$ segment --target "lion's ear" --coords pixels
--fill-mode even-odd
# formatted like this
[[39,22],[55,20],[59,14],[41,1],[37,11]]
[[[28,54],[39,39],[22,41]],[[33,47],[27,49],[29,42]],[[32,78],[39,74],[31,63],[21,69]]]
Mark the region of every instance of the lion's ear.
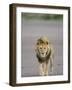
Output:
[[39,45],[39,42],[37,42],[37,45]]

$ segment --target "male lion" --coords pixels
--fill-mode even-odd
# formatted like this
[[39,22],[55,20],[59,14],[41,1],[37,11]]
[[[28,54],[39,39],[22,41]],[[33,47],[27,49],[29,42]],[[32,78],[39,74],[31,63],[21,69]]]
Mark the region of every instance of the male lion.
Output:
[[52,46],[51,46],[47,37],[42,37],[38,39],[36,45],[36,50],[35,48],[37,59],[38,57],[39,67],[39,74],[42,76],[47,76],[48,74],[48,67],[50,64],[50,68],[52,71],[53,58],[53,51]]

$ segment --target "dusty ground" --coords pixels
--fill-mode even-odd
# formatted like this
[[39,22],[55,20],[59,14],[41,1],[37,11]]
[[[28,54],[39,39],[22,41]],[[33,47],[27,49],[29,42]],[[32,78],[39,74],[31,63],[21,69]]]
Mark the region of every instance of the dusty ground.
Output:
[[21,73],[22,77],[31,76],[39,76],[38,69],[38,63],[35,53],[35,44],[37,39],[41,36],[48,36],[48,37],[54,48],[54,59],[53,68],[53,72],[50,72],[49,70],[49,75],[62,75],[63,73],[63,24],[62,20],[52,21],[48,20],[50,21],[33,21],[29,20],[31,21],[25,21],[23,18],[22,20],[22,34],[21,32],[22,36],[21,34],[22,38],[21,36],[22,40],[21,44],[22,46],[22,50],[21,48],[22,52],[21,50],[22,54],[20,55],[22,55],[21,60],[22,60],[21,69],[22,70]]

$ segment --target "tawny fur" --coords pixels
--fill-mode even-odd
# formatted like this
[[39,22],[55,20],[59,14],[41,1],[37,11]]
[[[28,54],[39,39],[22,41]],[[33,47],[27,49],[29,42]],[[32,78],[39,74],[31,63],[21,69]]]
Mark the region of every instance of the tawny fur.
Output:
[[[49,71],[48,67],[49,65],[52,72],[53,70],[53,61],[54,51],[52,46],[49,41],[47,37],[42,37],[38,39],[36,45],[35,49],[37,57],[39,64],[39,75],[44,76],[48,76],[48,71]],[[50,51],[51,51],[51,52],[50,53]],[[48,56],[48,57],[47,58],[47,56]],[[49,62],[50,62],[50,63],[49,64]]]

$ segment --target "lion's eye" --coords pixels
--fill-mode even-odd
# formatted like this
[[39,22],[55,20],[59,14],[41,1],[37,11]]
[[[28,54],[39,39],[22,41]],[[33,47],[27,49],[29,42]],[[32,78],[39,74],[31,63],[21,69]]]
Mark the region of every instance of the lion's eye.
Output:
[[45,43],[48,45],[48,42]]
[[40,49],[42,49],[41,46]]
[[46,49],[45,47],[44,49]]

